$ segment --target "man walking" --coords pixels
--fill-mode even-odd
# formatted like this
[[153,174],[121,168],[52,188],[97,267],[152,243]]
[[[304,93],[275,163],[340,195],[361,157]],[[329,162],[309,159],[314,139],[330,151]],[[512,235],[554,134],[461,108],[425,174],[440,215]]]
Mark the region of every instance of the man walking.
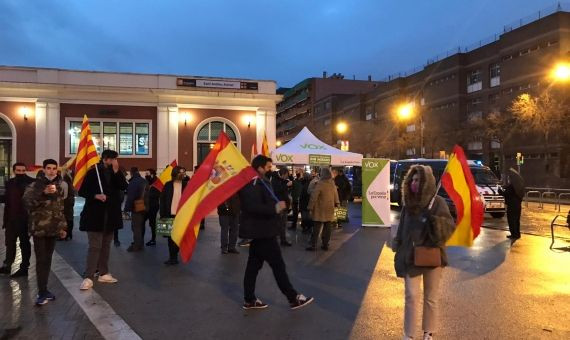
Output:
[[239,227],[239,222],[240,202],[237,194],[232,196],[218,207],[217,211],[219,216],[219,221],[221,228],[221,250],[222,254],[226,254],[230,253],[235,254],[239,254],[239,252],[236,248],[236,245]]
[[119,281],[109,273],[108,265],[110,248],[110,244],[113,239],[114,231],[122,228],[121,193],[128,187],[124,174],[120,171],[117,159],[118,153],[112,150],[104,150],[101,155],[101,162],[88,171],[79,190],[79,195],[85,198],[85,203],[80,220],[80,231],[87,231],[89,244],[86,267],[85,278],[80,287],[81,291],[92,289],[95,272],[99,271],[98,283],[115,283]]
[[287,231],[286,233],[287,225],[287,216],[288,210],[291,205],[291,198],[289,194],[289,190],[293,183],[289,179],[289,172],[287,168],[281,168],[278,172],[274,172],[270,180],[274,192],[278,199],[285,202],[286,207],[283,211],[279,213],[279,218],[280,232],[279,237],[281,246],[289,247],[293,245],[287,240]]
[[126,202],[125,201],[124,212],[131,212],[131,226],[133,234],[133,244],[127,248],[127,252],[136,252],[144,250],[144,239],[143,237],[145,225],[145,221],[147,196],[147,183],[145,179],[143,179],[139,172],[137,167],[132,167],[130,172],[131,176],[127,189]]
[[258,273],[266,260],[270,266],[274,276],[281,291],[288,299],[291,309],[297,309],[307,305],[313,301],[313,297],[306,297],[302,294],[298,294],[291,284],[288,277],[277,238],[280,233],[279,214],[286,209],[286,203],[276,197],[266,176],[271,173],[272,159],[262,155],[258,155],[252,161],[252,167],[258,172],[259,176],[243,188],[239,193],[241,205],[240,232],[240,237],[251,239],[248,260],[244,278],[244,300],[243,309],[262,309],[268,306],[255,296],[255,286]]
[[22,200],[26,187],[34,181],[34,179],[26,175],[26,164],[18,162],[14,164],[12,168],[15,176],[6,182],[5,203],[3,219],[3,227],[5,231],[6,258],[3,265],[0,269],[0,274],[10,274],[12,265],[15,261],[16,253],[17,241],[19,238],[22,260],[19,270],[10,276],[14,278],[28,275],[28,271],[31,253],[31,246],[28,231],[28,214]]
[[43,173],[38,177],[34,183],[27,187],[23,196],[23,200],[29,213],[29,231],[34,240],[34,248],[36,259],[36,272],[38,291],[36,305],[40,306],[45,304],[51,300],[55,300],[55,296],[47,290],[47,285],[51,266],[52,256],[54,251],[57,238],[65,238],[67,225],[64,214],[64,194],[61,182],[61,178],[57,174],[57,162],[52,159],[43,160]]

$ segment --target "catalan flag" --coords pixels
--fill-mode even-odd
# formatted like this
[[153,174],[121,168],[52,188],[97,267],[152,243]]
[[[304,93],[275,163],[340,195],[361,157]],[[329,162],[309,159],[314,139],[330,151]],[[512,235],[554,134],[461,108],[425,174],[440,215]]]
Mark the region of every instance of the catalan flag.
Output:
[[270,155],[269,152],[269,148],[266,134],[264,132],[264,135],[261,148],[261,154],[267,157],[271,156]]
[[457,216],[455,232],[448,241],[446,245],[455,246],[463,246],[468,247],[472,246],[474,239],[479,235],[484,213],[484,204],[476,188],[474,179],[469,167],[463,150],[460,146],[456,145],[453,150],[441,179],[441,183],[456,207]]
[[209,213],[225,201],[258,175],[236,147],[229,139],[225,133],[221,132],[216,143],[187,185],[182,194],[178,207],[171,235],[172,240],[179,246],[182,260],[188,263],[193,253],[199,231],[200,221]]
[[173,160],[161,173],[157,178],[152,185],[152,187],[155,187],[158,191],[162,192],[165,183],[172,180],[172,172],[173,168],[177,166],[177,161]]
[[87,116],[84,115],[81,129],[80,138],[75,161],[75,172],[73,180],[73,185],[76,190],[79,190],[88,170],[99,162],[99,157],[92,139],[92,136]]

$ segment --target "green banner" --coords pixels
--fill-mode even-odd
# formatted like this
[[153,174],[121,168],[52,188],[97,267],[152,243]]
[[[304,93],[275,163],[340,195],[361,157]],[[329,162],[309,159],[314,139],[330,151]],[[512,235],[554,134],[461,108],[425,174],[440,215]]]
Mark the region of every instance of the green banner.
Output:
[[330,165],[331,163],[331,155],[321,155],[309,154],[309,165],[319,166],[323,166]]
[[362,226],[382,226],[389,227],[391,223],[390,218],[390,190],[389,186],[390,172],[389,159],[384,159],[364,158],[362,161],[362,195],[363,199],[362,204]]

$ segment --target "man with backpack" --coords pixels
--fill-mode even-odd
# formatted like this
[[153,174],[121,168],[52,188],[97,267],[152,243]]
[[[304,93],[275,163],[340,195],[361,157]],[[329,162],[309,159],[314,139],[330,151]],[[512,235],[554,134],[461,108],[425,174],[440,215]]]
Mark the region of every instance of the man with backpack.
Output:
[[131,213],[131,225],[133,233],[133,244],[126,250],[129,252],[136,252],[144,250],[144,239],[143,237],[145,225],[145,219],[148,203],[148,186],[147,182],[140,174],[137,167],[131,167],[131,177],[127,189],[127,194],[124,211]]

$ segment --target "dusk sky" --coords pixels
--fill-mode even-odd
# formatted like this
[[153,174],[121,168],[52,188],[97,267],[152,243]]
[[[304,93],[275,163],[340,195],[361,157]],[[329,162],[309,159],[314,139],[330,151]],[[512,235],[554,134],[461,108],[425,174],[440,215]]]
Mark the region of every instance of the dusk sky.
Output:
[[88,70],[155,73],[220,77],[232,77],[276,80],[279,86],[291,86],[308,77],[339,72],[350,78],[365,79],[370,74],[375,80],[425,63],[427,59],[460,45],[465,46],[503,31],[503,26],[556,4],[549,0],[418,0],[414,1],[394,0],[313,1],[309,0],[206,0],[202,1],[142,0],[101,1],[0,0],[0,65],[47,67]]

